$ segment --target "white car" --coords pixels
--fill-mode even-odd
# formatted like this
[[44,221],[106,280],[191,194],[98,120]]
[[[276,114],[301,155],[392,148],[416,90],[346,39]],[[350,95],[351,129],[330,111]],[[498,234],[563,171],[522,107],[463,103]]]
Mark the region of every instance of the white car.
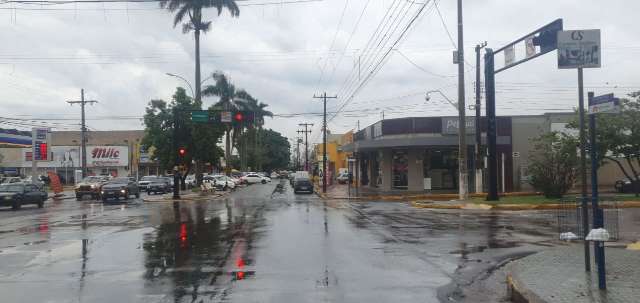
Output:
[[216,178],[216,184],[217,186],[221,186],[224,189],[228,188],[231,189],[235,189],[236,185],[232,178],[222,175],[214,176],[215,180]]
[[196,180],[195,175],[188,175],[185,179],[185,184],[187,187],[188,188],[192,188],[196,186]]
[[265,184],[271,180],[267,177],[262,176],[258,174],[247,174],[246,176],[242,177],[242,180],[247,184],[253,184],[260,183]]
[[276,172],[272,172],[270,176],[271,179],[278,178],[278,173]]

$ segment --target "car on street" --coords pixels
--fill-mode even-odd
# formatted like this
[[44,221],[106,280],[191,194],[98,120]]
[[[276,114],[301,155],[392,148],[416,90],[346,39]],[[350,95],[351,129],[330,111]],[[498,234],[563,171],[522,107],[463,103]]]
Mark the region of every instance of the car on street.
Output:
[[190,174],[192,175],[187,175],[187,177],[185,179],[185,185],[186,185],[188,189],[195,187],[197,182],[195,176],[196,175]]
[[169,180],[171,178],[163,177],[157,177],[155,178],[150,180],[150,183],[146,186],[146,191],[148,195],[161,193],[162,194],[172,192],[173,188],[173,186]]
[[159,177],[155,176],[143,176],[138,182],[138,187],[143,191],[147,189],[147,187],[151,181]]
[[269,182],[270,182],[270,178],[263,176],[259,174],[254,173],[250,173],[243,177],[242,180],[243,180],[245,184],[253,184],[260,183],[265,184]]
[[42,208],[45,200],[47,200],[48,196],[43,187],[32,184],[14,183],[8,184],[0,184],[0,206],[10,206],[13,210],[17,210],[26,204],[36,204],[38,208]]
[[231,189],[235,189],[236,185],[234,181],[229,177],[222,175],[217,175],[215,176],[214,176],[217,188],[220,187],[224,190]]
[[624,178],[626,179],[616,181],[614,185],[615,188],[617,192],[622,193],[634,193],[637,191],[635,190],[640,191],[640,182],[638,181],[633,181],[627,178]]
[[349,173],[343,172],[344,173],[340,173],[336,179],[337,180],[339,184],[347,184],[349,181]]
[[101,176],[90,176],[85,178],[74,187],[75,195],[77,200],[81,200],[85,195],[90,195],[92,199],[99,199],[100,195],[101,186],[108,181],[108,178]]
[[129,199],[129,197],[133,195],[137,198],[141,197],[140,196],[140,190],[136,182],[126,177],[118,177],[120,178],[115,178],[102,185],[100,196],[105,203],[109,198],[113,198],[117,200],[120,198]]
[[18,183],[22,183],[24,181],[19,177],[4,177],[0,182],[2,184]]
[[314,187],[311,181],[308,177],[304,176],[297,176],[294,180],[294,186],[293,184],[294,192],[295,194],[302,192],[313,193],[314,191]]
[[272,179],[274,179],[279,177],[278,173],[274,172],[273,172],[268,176]]

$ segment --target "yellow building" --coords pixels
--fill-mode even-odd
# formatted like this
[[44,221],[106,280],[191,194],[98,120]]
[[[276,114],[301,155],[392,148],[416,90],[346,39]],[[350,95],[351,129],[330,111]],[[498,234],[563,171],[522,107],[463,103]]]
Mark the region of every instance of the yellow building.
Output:
[[[328,176],[330,180],[335,180],[339,172],[346,172],[348,168],[348,158],[352,153],[343,152],[341,149],[342,146],[353,142],[353,132],[350,131],[345,134],[327,134],[327,164]],[[313,153],[315,156],[315,162],[319,170],[322,170],[323,150],[324,145],[322,143],[316,145]]]

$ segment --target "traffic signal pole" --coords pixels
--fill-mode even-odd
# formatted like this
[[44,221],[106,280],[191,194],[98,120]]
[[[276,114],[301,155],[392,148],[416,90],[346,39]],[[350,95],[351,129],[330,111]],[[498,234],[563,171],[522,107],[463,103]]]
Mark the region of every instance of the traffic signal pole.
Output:
[[178,150],[177,136],[178,122],[177,112],[174,107],[173,114],[174,118],[173,125],[173,133],[172,137],[173,145],[173,150],[176,154],[174,163],[173,176],[174,183],[173,186],[173,199],[180,199],[180,178],[178,169],[178,165],[180,157]]

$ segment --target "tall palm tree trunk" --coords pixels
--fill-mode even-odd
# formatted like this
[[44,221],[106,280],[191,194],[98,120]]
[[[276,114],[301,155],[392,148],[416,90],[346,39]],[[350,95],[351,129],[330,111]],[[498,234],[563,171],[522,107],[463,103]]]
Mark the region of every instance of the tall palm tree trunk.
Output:
[[200,30],[196,29],[194,32],[195,40],[195,84],[196,88],[195,97],[195,101],[200,104],[201,98],[201,83],[200,60]]

